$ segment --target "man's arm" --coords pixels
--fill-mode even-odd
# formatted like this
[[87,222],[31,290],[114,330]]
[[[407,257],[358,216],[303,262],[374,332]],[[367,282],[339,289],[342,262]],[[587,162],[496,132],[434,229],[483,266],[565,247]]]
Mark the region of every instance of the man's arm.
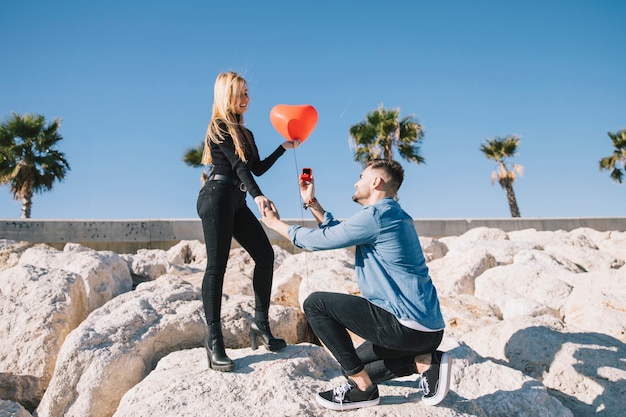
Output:
[[324,216],[325,211],[319,202],[314,196],[313,198],[307,201],[304,206],[305,208],[310,210],[311,213],[317,222],[319,224],[323,222]]
[[[304,207],[309,210],[319,225],[324,221],[324,217],[325,211],[315,196],[315,192],[313,178],[311,181],[307,182],[300,180],[300,184],[301,196],[305,202]],[[282,236],[289,240],[291,240],[288,232],[290,225],[282,221],[275,206],[272,204],[270,208],[266,207],[262,212],[262,220],[265,225],[278,233]]]
[[265,225],[270,228],[274,230],[286,239],[290,240],[288,233],[289,225],[281,220],[275,207],[274,208],[273,204],[271,208],[266,207],[263,211],[262,216],[262,220]]
[[309,181],[305,181],[300,179],[299,183],[301,196],[304,202],[304,208],[309,210],[319,225],[324,221],[324,215],[325,211],[315,196],[315,181],[312,176]]

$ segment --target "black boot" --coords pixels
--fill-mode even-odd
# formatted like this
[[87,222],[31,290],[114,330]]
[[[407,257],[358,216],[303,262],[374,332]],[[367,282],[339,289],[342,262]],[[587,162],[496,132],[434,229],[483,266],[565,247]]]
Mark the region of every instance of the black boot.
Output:
[[250,330],[251,348],[255,351],[258,347],[258,338],[260,338],[263,345],[270,351],[277,351],[286,347],[286,343],[284,339],[275,338],[270,331],[269,322],[267,318],[263,317],[263,318],[254,320],[250,322]]
[[205,342],[205,346],[207,353],[209,368],[219,371],[226,372],[231,372],[234,368],[234,362],[226,355],[221,328],[221,324],[219,323],[214,323],[208,326],[208,334]]

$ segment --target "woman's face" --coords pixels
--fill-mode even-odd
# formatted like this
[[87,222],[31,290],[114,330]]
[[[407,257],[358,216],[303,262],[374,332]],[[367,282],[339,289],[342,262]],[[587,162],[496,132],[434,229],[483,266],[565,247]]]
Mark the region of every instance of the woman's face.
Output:
[[245,113],[247,110],[249,102],[249,100],[247,84],[244,84],[240,92],[238,97],[236,99],[235,105],[235,109],[236,113],[241,114]]

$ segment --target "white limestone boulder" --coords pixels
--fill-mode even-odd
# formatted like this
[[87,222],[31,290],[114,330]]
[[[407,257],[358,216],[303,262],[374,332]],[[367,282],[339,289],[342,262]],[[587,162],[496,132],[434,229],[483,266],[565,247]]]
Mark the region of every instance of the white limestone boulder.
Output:
[[420,236],[419,239],[423,254],[427,263],[435,259],[439,259],[445,256],[449,249],[445,243],[437,239],[428,237],[424,237]]
[[[532,315],[550,314],[557,318],[562,319],[561,309],[572,291],[572,286],[555,276],[549,271],[531,266],[520,264],[512,264],[494,267],[486,271],[475,280],[475,296],[496,306],[503,314],[504,319],[509,318],[504,314],[508,311],[517,316],[520,311],[527,311]],[[515,303],[514,309],[507,304],[511,302]],[[527,307],[521,308],[520,305],[525,303]]]
[[[254,317],[254,298],[250,296],[238,295],[234,296],[225,296],[223,300],[221,314],[223,335],[225,346],[231,348],[245,348],[251,346],[250,335],[250,323]],[[274,336],[283,339],[290,344],[295,344],[307,339],[307,334],[305,315],[298,309],[290,307],[272,304],[269,310],[269,318],[270,328]]]
[[448,252],[444,257],[433,260],[428,264],[429,269],[429,273],[437,290],[439,295],[464,294],[474,294],[476,278],[489,269],[496,266],[496,258],[489,252],[483,249],[473,249],[461,250],[455,249]]
[[601,251],[608,253],[621,260],[626,262],[626,232],[613,231],[608,233],[607,239],[601,240],[596,242],[596,244]]
[[348,249],[338,249],[326,251],[310,252],[306,251],[287,257],[275,271],[272,295],[272,302],[282,305],[301,309],[301,304],[311,292],[321,290],[326,291],[335,290],[346,293],[358,293],[358,288],[354,271],[354,252]]
[[[337,364],[324,348],[308,344],[299,344],[273,354],[246,349],[226,351],[235,360],[235,373],[221,373],[203,368],[204,353],[200,348],[172,353],[160,361],[155,370],[142,381],[124,395],[113,417],[166,416],[188,417],[203,415],[238,417],[263,416],[336,416],[338,412],[320,407],[314,399],[317,392],[333,388],[346,379],[340,375]],[[420,401],[422,394],[415,381],[416,376],[407,377],[378,385],[382,403],[376,407],[350,411],[350,415],[359,416],[383,415],[387,417],[402,417],[420,415],[435,417],[470,416],[500,416],[523,415],[559,417],[572,417],[572,413],[551,396],[540,382],[524,375],[520,372],[481,357],[467,347],[457,346],[451,351],[455,358],[452,370],[451,390],[445,401],[437,407],[428,407]]]
[[[88,313],[103,305],[118,295],[132,290],[132,279],[128,268],[124,260],[118,254],[108,251],[83,250],[73,251],[60,251],[50,248],[33,247],[25,251],[20,258],[19,265],[32,265],[44,270],[61,269],[74,273],[80,276],[84,282],[84,294]],[[85,317],[77,317],[76,320],[80,322]]]
[[206,249],[204,243],[197,240],[183,240],[178,243],[167,250],[167,255],[173,264],[184,264],[201,265],[206,263]]
[[0,239],[0,271],[10,268],[14,266],[18,263],[20,257],[23,252],[34,245],[32,243],[24,242],[18,242],[13,240],[5,239]]
[[[231,296],[243,295],[250,296],[254,296],[253,283],[253,273],[255,264],[248,253],[242,248],[235,248],[230,250],[229,256],[224,278],[223,294]],[[201,289],[206,263],[206,255],[202,258],[195,258],[194,262],[190,264],[178,265],[173,265],[167,273],[182,277],[187,281]],[[275,267],[273,288],[276,288],[276,269],[280,267],[281,263],[291,255],[285,250],[276,245],[272,245],[275,259],[274,262]]]
[[626,343],[626,266],[616,270],[612,269],[576,275],[577,280],[570,295],[567,299],[562,309],[565,323],[583,331],[604,333]]
[[[67,337],[62,349],[59,353],[53,378],[37,409],[38,417],[66,415],[79,415],[85,417],[110,416],[115,410],[122,395],[148,375],[160,359],[171,352],[203,345],[206,334],[206,324],[198,289],[176,277],[164,275],[156,280],[140,284],[134,291],[121,295],[94,312]],[[236,299],[227,297],[222,307],[223,330],[225,346],[239,348],[250,345],[249,323],[253,313],[253,299],[240,296]],[[270,309],[270,321],[275,336],[283,337],[292,343],[304,338],[305,326],[303,315],[294,309],[277,307]],[[208,368],[205,354],[203,368]]]
[[457,253],[461,253],[471,251],[485,251],[494,257],[497,265],[509,264],[513,262],[514,256],[521,251],[533,249],[541,249],[542,246],[531,240],[524,240],[523,238],[511,239],[507,233],[500,229],[484,227],[476,227],[459,236],[449,236],[438,239],[446,244],[450,252]]
[[170,267],[171,263],[168,254],[165,250],[155,249],[150,250],[146,249],[139,249],[136,254],[123,254],[122,256],[127,263],[128,267],[135,278],[134,278],[137,283],[155,280],[161,276],[166,274]]
[[617,258],[612,254],[599,249],[591,239],[585,235],[577,232],[571,232],[565,235],[555,238],[543,244],[544,250],[553,257],[559,260],[563,259],[569,261],[574,262],[586,271],[608,269],[617,269],[624,265],[624,260]]
[[55,361],[67,335],[87,316],[88,310],[84,281],[80,276],[67,270],[57,269],[46,270],[26,263],[0,272],[0,390],[2,398],[17,401],[29,409],[34,408],[39,402],[52,377],[55,367]]
[[207,330],[197,289],[175,277],[165,276],[155,281],[139,285],[135,291],[122,294],[95,311],[68,335],[58,356],[52,379],[37,409],[37,417],[78,416],[85,417],[110,416],[115,410],[122,395],[145,377],[162,357],[173,351],[201,345]]
[[536,229],[530,228],[531,229],[526,229],[511,231],[507,233],[509,240],[514,241],[521,241],[532,242],[538,245],[543,248],[544,245],[556,239],[563,239],[568,237],[569,233],[563,230],[549,231],[537,231]]
[[492,324],[497,323],[501,320],[501,314],[496,307],[486,301],[480,299],[468,294],[457,294],[455,295],[444,295],[439,297],[442,314],[446,325],[445,332],[445,339],[450,338],[459,339],[466,334],[471,334],[476,330],[480,329]]
[[337,249],[337,250],[306,253],[300,265],[300,270],[305,273],[300,285],[298,295],[298,302],[301,310],[305,299],[313,292],[320,291],[326,291],[357,295],[362,295],[357,285],[354,267],[354,253],[347,249]]

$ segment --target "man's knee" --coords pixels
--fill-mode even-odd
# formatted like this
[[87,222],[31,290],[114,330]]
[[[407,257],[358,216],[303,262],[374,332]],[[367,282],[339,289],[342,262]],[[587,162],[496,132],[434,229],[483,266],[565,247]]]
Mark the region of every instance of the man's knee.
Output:
[[303,310],[306,316],[310,316],[308,315],[314,310],[318,310],[317,306],[319,306],[319,302],[321,299],[322,292],[314,292],[310,294],[309,294],[303,303]]

